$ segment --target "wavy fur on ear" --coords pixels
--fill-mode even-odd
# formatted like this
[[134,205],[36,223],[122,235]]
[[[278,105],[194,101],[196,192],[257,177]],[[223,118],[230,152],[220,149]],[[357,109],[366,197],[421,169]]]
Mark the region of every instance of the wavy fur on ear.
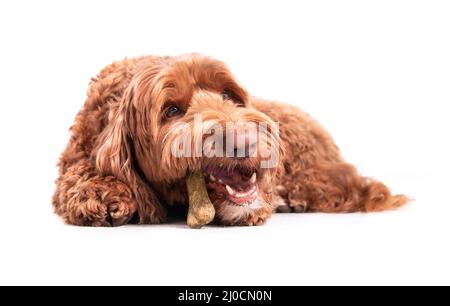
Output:
[[133,124],[129,121],[134,119],[134,116],[130,109],[134,97],[132,85],[124,94],[123,99],[116,113],[110,115],[111,119],[106,127],[97,140],[97,146],[92,153],[95,158],[96,168],[101,175],[112,175],[129,186],[132,190],[136,200],[140,223],[158,223],[165,212],[148,183],[142,175],[139,165],[134,155],[133,132],[130,128]]
[[127,140],[127,134],[123,115],[119,113],[115,117],[109,124],[99,137],[97,141],[98,145],[95,155],[96,161],[96,165],[101,174],[105,174],[110,173],[115,175],[120,179],[124,180],[129,177],[132,170],[131,161],[131,152],[129,144]]
[[133,118],[129,103],[133,97],[130,87],[137,67],[150,60],[148,56],[134,59],[127,59],[111,64],[101,71],[98,76],[91,81],[84,106],[77,115],[71,130],[71,138],[59,161],[59,176],[56,182],[56,190],[51,201],[56,213],[62,217],[66,223],[87,226],[115,226],[125,224],[135,217],[137,211],[140,223],[161,223],[165,217],[165,212],[151,188],[139,174],[138,165],[134,163],[133,148],[130,136],[131,131],[128,125]]

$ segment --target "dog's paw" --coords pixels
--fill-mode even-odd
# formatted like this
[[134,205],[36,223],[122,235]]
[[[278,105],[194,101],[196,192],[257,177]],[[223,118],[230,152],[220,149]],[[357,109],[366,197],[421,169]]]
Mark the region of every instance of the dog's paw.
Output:
[[91,199],[83,203],[79,203],[78,208],[73,216],[69,216],[68,223],[72,224],[85,226],[104,227],[118,226],[126,224],[133,216],[137,210],[136,204],[134,201],[126,202],[116,202],[104,203],[95,199]]
[[308,206],[306,202],[307,201],[304,201],[299,203],[292,205],[294,204],[290,204],[290,208],[291,208],[293,213],[303,213],[307,211]]
[[257,210],[256,210],[252,213],[244,220],[242,222],[240,225],[247,226],[257,226],[265,224],[267,220],[271,217],[271,210],[266,208],[262,208]]
[[291,210],[291,212],[296,213],[303,213],[307,211],[308,209],[308,204],[306,200],[300,195],[295,192],[290,192],[288,198],[288,205]]
[[276,208],[276,212],[279,213],[303,213],[307,211],[308,206],[306,202],[302,202],[298,204],[293,206],[290,204],[283,205]]
[[[273,205],[277,213],[302,213],[307,211],[308,205],[306,201],[302,200],[300,196],[293,192],[289,193],[283,186],[280,185],[276,187],[277,194],[273,198]],[[284,199],[287,198],[287,200]]]
[[131,201],[127,202],[122,201],[120,202],[115,202],[108,205],[108,209],[109,223],[113,226],[119,226],[128,223],[129,221],[137,211],[137,206],[135,201]]
[[281,195],[277,194],[274,194],[272,198],[272,205],[274,209],[274,212],[281,213],[287,213],[291,212],[291,209]]
[[120,183],[113,183],[105,181],[95,181],[91,180],[79,185],[70,191],[64,218],[67,223],[76,225],[87,226],[103,226],[101,227],[117,226],[125,224],[134,216],[137,210],[137,205],[130,191]]

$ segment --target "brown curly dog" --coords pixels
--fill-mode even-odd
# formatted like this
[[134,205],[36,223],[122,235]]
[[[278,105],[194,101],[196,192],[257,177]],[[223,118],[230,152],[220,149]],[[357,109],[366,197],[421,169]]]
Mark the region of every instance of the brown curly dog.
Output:
[[[198,54],[191,54],[178,57],[160,57],[152,56],[128,59],[109,65],[90,83],[87,100],[72,125],[70,142],[60,158],[56,192],[53,197],[53,205],[57,214],[70,224],[90,226],[115,226],[131,223],[162,223],[174,208],[187,208],[186,176],[193,171],[203,171],[209,196],[216,210],[216,221],[226,225],[261,225],[275,212],[366,212],[392,209],[407,203],[407,198],[401,195],[393,196],[387,187],[381,183],[359,175],[354,167],[343,160],[330,135],[311,117],[294,107],[250,96],[236,81],[224,63]],[[255,137],[249,129],[240,130],[233,128],[231,133],[224,134],[225,141],[233,140],[232,150],[236,155],[192,156],[175,156],[171,150],[180,135],[174,131],[181,122],[196,132],[195,117],[202,114],[203,122],[215,122],[223,126],[232,121],[267,125],[266,139]],[[278,148],[279,155],[272,167],[264,167],[261,162],[268,159],[257,149],[262,141],[271,149]],[[250,147],[255,147],[256,154],[250,154]],[[207,133],[201,132],[201,140],[205,139]],[[227,143],[226,152],[230,151]]]

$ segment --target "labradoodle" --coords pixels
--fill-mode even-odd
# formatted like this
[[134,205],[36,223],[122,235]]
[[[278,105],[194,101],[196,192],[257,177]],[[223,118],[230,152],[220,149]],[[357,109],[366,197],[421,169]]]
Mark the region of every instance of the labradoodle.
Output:
[[[131,223],[151,224],[164,222],[175,208],[182,212],[187,206],[186,176],[193,171],[203,171],[209,197],[216,211],[215,222],[226,225],[261,225],[275,212],[370,212],[397,208],[408,201],[404,195],[392,195],[384,184],[359,175],[354,166],[345,162],[330,135],[311,117],[295,107],[251,96],[235,79],[224,63],[198,54],[190,54],[177,57],[148,56],[118,61],[106,67],[91,81],[86,101],[71,128],[71,138],[59,161],[59,176],[52,202],[56,212],[69,224],[89,226],[115,226]],[[211,128],[213,123],[227,131],[216,137],[216,143],[205,141],[213,134]],[[190,132],[192,137],[204,142],[204,146],[180,145],[180,139],[188,140]],[[266,127],[264,134],[248,128],[249,124]],[[188,154],[176,154],[178,146],[185,149]],[[180,132],[178,128],[181,124],[188,128]]]

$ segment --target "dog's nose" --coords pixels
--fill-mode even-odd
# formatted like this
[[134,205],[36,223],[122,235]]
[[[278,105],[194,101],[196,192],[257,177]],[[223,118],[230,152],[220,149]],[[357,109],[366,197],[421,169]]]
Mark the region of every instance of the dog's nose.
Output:
[[255,156],[257,148],[257,133],[251,129],[233,129],[229,135],[228,133],[229,139],[227,136],[226,151],[226,156],[229,157],[242,158],[246,158]]

